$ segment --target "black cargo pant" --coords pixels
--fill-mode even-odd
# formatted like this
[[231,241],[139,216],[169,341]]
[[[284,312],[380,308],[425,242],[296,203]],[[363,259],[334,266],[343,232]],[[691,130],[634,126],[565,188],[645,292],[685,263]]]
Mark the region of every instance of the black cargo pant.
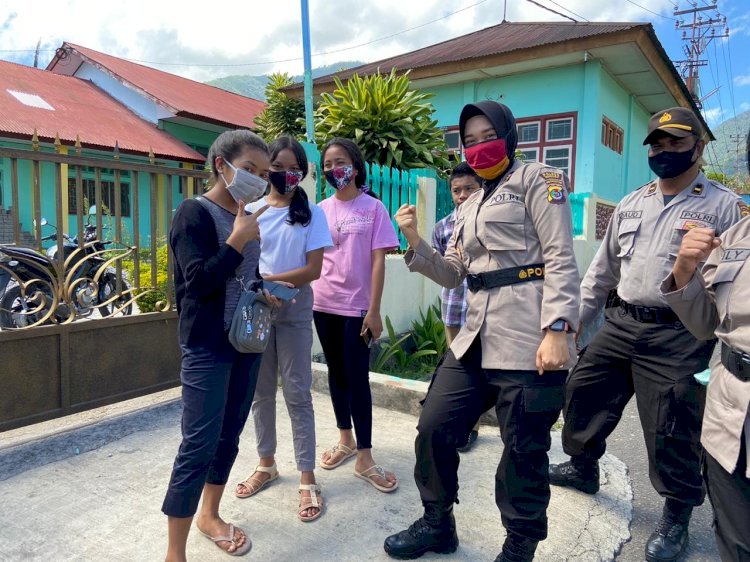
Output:
[[641,323],[620,308],[613,308],[606,311],[606,322],[583,353],[567,381],[562,439],[565,452],[578,460],[597,460],[605,453],[607,437],[614,431],[630,398],[635,394],[649,460],[649,475],[653,486],[661,496],[696,506],[702,504],[705,494],[701,478],[702,448],[699,441],[705,400],[705,388],[694,379],[693,374],[707,367],[715,342],[697,341],[681,323],[667,324]]
[[732,474],[728,473],[710,454],[706,454],[705,479],[708,492],[713,508],[715,537],[722,562],[750,562],[750,479],[746,477],[747,455],[745,445],[745,434],[741,436],[742,444],[737,466]]
[[481,366],[481,345],[478,337],[460,361],[449,351],[437,369],[426,398],[417,429],[415,479],[423,503],[436,503],[448,508],[457,500],[459,456],[455,447],[465,444],[469,432],[482,414],[491,407],[495,406],[504,445],[502,456],[496,472],[496,503],[501,513],[503,524],[508,531],[536,540],[544,540],[547,535],[546,511],[550,497],[547,454],[551,444],[550,429],[558,418],[563,404],[563,386],[567,371],[546,372],[542,377],[535,371],[485,370]]

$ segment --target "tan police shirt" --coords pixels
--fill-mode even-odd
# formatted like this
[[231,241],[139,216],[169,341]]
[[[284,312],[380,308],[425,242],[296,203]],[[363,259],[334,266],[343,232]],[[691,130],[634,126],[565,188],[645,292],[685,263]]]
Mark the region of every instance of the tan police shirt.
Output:
[[[675,290],[674,277],[670,274],[663,282],[661,290],[667,301],[688,329],[699,339],[711,339],[715,335],[723,342],[750,355],[750,218],[746,218],[724,233],[721,246],[712,252],[701,272],[697,272],[688,284],[680,290]],[[750,478],[750,418],[747,413],[750,402],[750,382],[742,381],[725,369],[717,353],[712,362],[703,421],[701,441],[706,450],[731,474],[736,468],[740,451],[740,440],[744,428],[745,433],[747,461],[746,477]]]
[[[452,344],[451,349],[457,358],[462,357],[477,336],[481,337],[483,367],[489,369],[536,370],[536,353],[545,333],[543,329],[559,319],[566,320],[574,331],[578,324],[579,292],[579,278],[573,250],[572,215],[568,199],[569,181],[560,170],[535,163],[523,164],[516,161],[498,186],[483,201],[484,190],[479,190],[460,206],[455,228],[444,258],[424,241],[406,253],[405,260],[410,270],[422,273],[443,286],[450,288],[457,287],[468,273],[478,273],[538,263],[545,264],[545,278],[538,280],[473,292],[467,291],[467,311],[466,322]],[[571,367],[575,358],[573,338],[572,333],[568,337],[571,361],[565,368]]]
[[581,287],[581,323],[585,325],[593,321],[604,306],[609,291],[617,286],[618,297],[631,304],[652,307],[668,307],[667,302],[659,289],[662,281],[670,272],[685,232],[696,226],[712,228],[720,235],[740,219],[744,204],[739,196],[719,183],[708,180],[700,171],[693,182],[666,205],[657,179],[643,186],[627,196],[618,204],[601,245],[583,280]]

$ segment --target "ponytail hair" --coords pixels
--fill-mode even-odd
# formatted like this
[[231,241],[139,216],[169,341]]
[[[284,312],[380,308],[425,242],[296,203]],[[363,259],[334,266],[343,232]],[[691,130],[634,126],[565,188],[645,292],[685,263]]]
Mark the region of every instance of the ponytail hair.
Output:
[[[303,226],[308,226],[312,220],[312,215],[307,194],[302,187],[298,185],[295,189],[290,204],[286,223],[290,225],[299,224]],[[303,147],[297,140],[290,136],[284,135],[272,142],[269,148],[271,162],[273,162],[282,150],[287,149],[291,151],[294,155],[298,165],[303,174],[303,179],[307,176],[309,169],[308,160]]]

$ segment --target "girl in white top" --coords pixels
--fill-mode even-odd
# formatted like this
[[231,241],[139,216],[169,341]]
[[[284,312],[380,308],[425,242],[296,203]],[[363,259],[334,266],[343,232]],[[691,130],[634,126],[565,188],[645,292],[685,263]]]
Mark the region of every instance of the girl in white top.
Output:
[[275,318],[261,365],[252,410],[255,426],[259,464],[248,478],[236,486],[236,497],[246,498],[255,494],[279,476],[275,461],[276,443],[275,425],[277,378],[280,373],[283,393],[291,421],[297,469],[301,472],[298,518],[306,522],[317,519],[322,514],[322,498],[314,476],[316,442],[313,406],[311,394],[312,378],[311,366],[313,293],[309,283],[320,276],[325,248],[333,246],[325,215],[319,207],[309,204],[307,196],[299,184],[308,172],[308,163],[303,147],[293,138],[284,136],[271,143],[271,171],[268,178],[273,187],[264,200],[251,206],[268,205],[268,209],[258,220],[263,233],[261,241],[260,273],[264,280],[285,282],[299,289],[294,301],[285,303]]

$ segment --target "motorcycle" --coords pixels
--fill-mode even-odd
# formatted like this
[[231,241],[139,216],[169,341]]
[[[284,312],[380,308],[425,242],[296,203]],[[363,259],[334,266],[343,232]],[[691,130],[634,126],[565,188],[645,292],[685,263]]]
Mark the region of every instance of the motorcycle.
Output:
[[[0,266],[0,328],[22,328],[51,323],[64,324],[79,318],[89,317],[96,309],[103,318],[115,315],[131,315],[133,307],[133,291],[122,276],[118,276],[114,263],[132,252],[133,248],[114,250],[105,249],[113,242],[97,240],[97,226],[91,223],[91,217],[97,210],[92,206],[83,233],[83,246],[79,246],[79,238],[62,233],[62,258],[58,254],[58,244],[52,245],[42,253],[30,248],[14,246],[0,246],[0,254],[4,254]],[[57,228],[42,218],[41,225],[53,227],[56,233],[43,237],[42,241],[58,240]]]

